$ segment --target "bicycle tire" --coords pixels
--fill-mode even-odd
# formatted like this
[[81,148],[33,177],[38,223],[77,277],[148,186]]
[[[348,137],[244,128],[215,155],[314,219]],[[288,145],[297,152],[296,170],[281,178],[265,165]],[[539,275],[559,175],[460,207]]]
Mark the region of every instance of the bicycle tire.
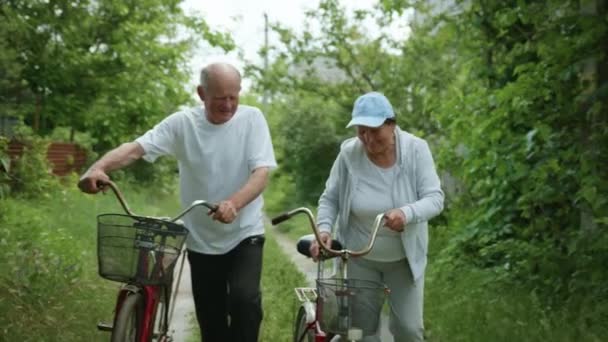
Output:
[[305,308],[301,306],[296,316],[294,328],[293,341],[296,342],[314,342],[315,338],[313,330],[307,329],[306,317],[306,313]]
[[127,296],[122,304],[115,321],[111,337],[111,342],[135,342],[139,340],[138,325],[141,320],[143,305],[143,296],[138,293],[134,293]]

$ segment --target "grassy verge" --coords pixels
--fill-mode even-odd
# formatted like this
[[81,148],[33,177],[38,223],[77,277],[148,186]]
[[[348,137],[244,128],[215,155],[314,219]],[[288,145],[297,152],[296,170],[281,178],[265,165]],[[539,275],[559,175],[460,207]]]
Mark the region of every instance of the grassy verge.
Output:
[[428,341],[434,342],[471,341],[544,341],[583,341],[587,342],[604,341],[608,333],[608,312],[606,298],[575,298],[572,302],[557,306],[544,305],[535,294],[525,290],[521,284],[501,282],[492,270],[481,270],[473,268],[456,268],[454,263],[439,257],[439,252],[444,245],[449,233],[444,227],[432,227],[431,232],[431,249],[425,287],[425,324]]
[[[97,321],[111,319],[116,292],[119,284],[104,280],[97,275],[96,236],[96,215],[103,213],[120,213],[121,209],[113,195],[91,196],[80,193],[73,185],[76,180],[68,181],[69,186],[56,189],[35,200],[0,199],[0,262],[3,266],[0,270],[0,341],[108,341],[108,334],[96,330]],[[178,205],[176,197],[157,196],[151,191],[137,191],[125,185],[125,197],[134,211],[148,215],[165,215],[174,213]]]
[[[268,217],[272,218],[287,211],[300,207],[307,207],[312,210],[316,210],[316,205],[312,205],[308,203],[295,203],[291,195],[295,190],[295,185],[289,176],[278,174],[273,174],[268,186],[264,193],[265,207]],[[293,240],[297,240],[300,236],[312,233],[307,219],[304,215],[300,215],[278,225],[278,230],[283,233]]]
[[470,271],[452,275],[447,278],[442,276],[435,278],[432,270],[427,280],[425,304],[425,316],[428,340],[433,342],[442,341],[562,341],[604,341],[608,333],[607,325],[588,325],[589,320],[597,321],[591,305],[586,308],[580,306],[552,307],[543,306],[535,295],[524,291],[516,286],[509,287],[492,283],[490,275],[479,272]]
[[297,307],[295,299],[294,288],[306,284],[306,280],[302,274],[298,272],[295,266],[285,254],[281,250],[274,238],[271,229],[267,228],[267,234],[268,238],[265,246],[264,257],[264,265],[262,281],[263,293],[264,319],[260,336],[260,341],[289,341],[292,337],[293,322]]
[[[12,198],[0,200],[0,262],[0,326],[0,341],[108,341],[109,334],[97,331],[96,325],[100,320],[111,320],[116,292],[120,284],[104,280],[97,275],[96,232],[96,215],[103,213],[121,213],[122,209],[112,194],[92,196],[83,194],[74,187],[76,179],[66,181],[68,186],[56,188],[37,199],[23,200]],[[293,287],[303,285],[306,281],[281,251],[268,228],[269,234],[265,248],[263,276],[262,280],[263,292],[264,318],[260,341],[285,341],[290,339],[295,309]],[[177,196],[160,195],[149,189],[140,189],[120,184],[131,209],[140,215],[167,216],[176,213],[179,206]],[[194,335],[190,340],[196,341],[201,339]]]

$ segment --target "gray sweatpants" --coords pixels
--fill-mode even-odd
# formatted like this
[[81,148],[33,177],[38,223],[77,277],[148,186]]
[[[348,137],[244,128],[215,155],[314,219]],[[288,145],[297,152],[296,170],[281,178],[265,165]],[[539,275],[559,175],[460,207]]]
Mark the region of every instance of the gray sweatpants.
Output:
[[[424,275],[420,276],[415,282],[412,278],[412,274],[406,259],[394,262],[379,262],[358,258],[350,258],[348,265],[348,278],[353,279],[362,279],[385,283],[390,290],[388,298],[390,309],[390,320],[389,329],[393,336],[395,342],[414,342],[423,341],[423,299]],[[362,307],[382,305],[377,298],[371,298]],[[369,336],[363,339],[364,342],[381,342],[380,334],[375,336]],[[358,312],[353,312],[353,320],[358,316],[364,319],[367,310],[357,310]],[[373,313],[379,310],[372,310]]]

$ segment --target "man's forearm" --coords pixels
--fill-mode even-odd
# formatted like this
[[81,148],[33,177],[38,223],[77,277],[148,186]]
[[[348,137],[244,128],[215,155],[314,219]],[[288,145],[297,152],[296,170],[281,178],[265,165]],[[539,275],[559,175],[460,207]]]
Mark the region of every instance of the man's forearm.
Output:
[[95,169],[107,172],[122,168],[132,163],[143,156],[145,152],[139,143],[135,142],[131,142],[129,143],[125,143],[107,153],[90,167],[89,170]]
[[246,184],[238,191],[228,199],[233,202],[237,210],[240,210],[252,201],[262,193],[268,183],[269,171],[269,167],[262,167],[254,170],[250,176]]

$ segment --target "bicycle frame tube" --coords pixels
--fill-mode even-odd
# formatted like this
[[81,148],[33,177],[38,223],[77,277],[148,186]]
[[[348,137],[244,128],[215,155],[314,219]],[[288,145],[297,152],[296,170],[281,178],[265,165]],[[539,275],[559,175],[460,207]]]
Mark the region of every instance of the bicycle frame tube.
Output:
[[[314,329],[315,342],[327,342],[327,337],[326,333],[322,330],[321,329],[319,322],[316,318],[315,321],[309,324],[309,329]],[[321,317],[317,315],[321,314],[320,313],[319,306],[316,306],[316,310],[317,316],[315,317]]]
[[[143,314],[143,318],[138,328],[141,333],[140,338],[140,342],[147,342],[152,340],[155,326],[155,319],[157,315],[157,311],[160,300],[160,296],[166,294],[167,289],[167,285],[142,285],[141,287],[144,293],[144,300],[145,306]],[[145,249],[140,249],[140,262],[139,269],[143,275],[147,275],[149,264],[149,257],[156,258],[153,263],[152,273],[157,274],[159,278],[164,278],[164,276],[161,264],[165,254],[161,251],[158,255],[151,255],[149,250]],[[163,312],[161,312],[161,325],[159,326],[161,334],[166,334],[167,326],[167,318],[166,311],[168,307],[168,296],[165,296],[166,305],[163,308]],[[162,246],[167,236],[162,236],[161,241]]]
[[154,331],[154,319],[156,316],[156,309],[157,311],[160,296],[161,288],[160,286],[142,286],[145,293],[145,307],[144,312],[143,319],[140,325],[140,330],[142,334],[140,338],[140,342],[144,342],[151,341],[153,336]]
[[[152,340],[154,332],[154,327],[158,306],[164,285],[152,285],[128,284],[121,289],[115,313],[119,311],[122,304],[129,293],[138,292],[143,296],[144,302],[144,306],[140,322],[136,322],[138,334],[138,342],[148,342]],[[149,270],[149,266],[150,250],[146,248],[141,248],[139,252],[139,260],[137,268],[138,275],[145,278]],[[154,267],[153,272],[161,272],[158,268]],[[145,240],[147,236],[140,236],[139,239]],[[157,266],[159,262],[155,260],[153,263]],[[165,330],[160,332],[164,334]],[[158,257],[162,258],[162,254]],[[160,327],[163,329],[166,327]]]
[[315,342],[327,342],[327,335],[320,328],[319,322],[316,320],[312,322],[307,324],[306,328],[303,332],[302,330],[302,335],[298,337],[298,342],[305,341],[304,338],[311,329],[314,333]]

